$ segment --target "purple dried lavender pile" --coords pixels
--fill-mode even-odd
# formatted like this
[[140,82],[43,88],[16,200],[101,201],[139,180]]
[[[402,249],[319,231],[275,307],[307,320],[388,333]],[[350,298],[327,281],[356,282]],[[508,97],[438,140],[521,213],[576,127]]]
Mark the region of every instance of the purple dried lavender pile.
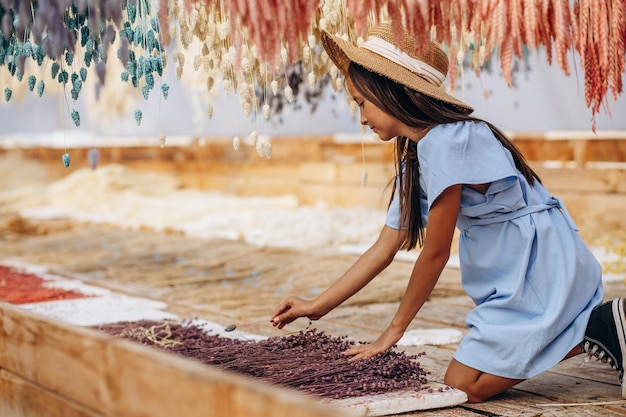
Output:
[[417,360],[421,355],[410,355],[391,349],[374,357],[353,362],[342,353],[354,344],[343,337],[332,337],[314,329],[287,336],[274,337],[261,341],[251,341],[226,338],[206,333],[201,327],[185,323],[181,324],[146,321],[102,325],[99,329],[117,337],[122,337],[166,350],[225,370],[259,378],[271,383],[285,386],[320,397],[337,399],[377,394],[408,389],[418,391],[426,384],[428,372],[423,369]]

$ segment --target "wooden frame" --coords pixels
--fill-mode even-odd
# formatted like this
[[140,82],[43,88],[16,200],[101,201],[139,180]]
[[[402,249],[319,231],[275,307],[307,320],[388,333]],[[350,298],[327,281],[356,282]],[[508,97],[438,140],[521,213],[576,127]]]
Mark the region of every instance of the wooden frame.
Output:
[[0,303],[0,414],[4,417],[147,417],[169,417],[174,416],[203,417],[288,415],[292,417],[340,417],[345,415],[342,411],[322,404],[301,394],[231,373],[125,340],[112,338],[95,330],[71,325],[32,313],[7,303]]

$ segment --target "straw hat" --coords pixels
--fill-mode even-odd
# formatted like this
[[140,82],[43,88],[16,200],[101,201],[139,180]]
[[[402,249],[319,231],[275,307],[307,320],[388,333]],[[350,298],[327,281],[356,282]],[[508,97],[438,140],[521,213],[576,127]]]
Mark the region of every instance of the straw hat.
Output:
[[351,61],[360,65],[371,71],[379,74],[437,100],[454,105],[460,112],[468,114],[473,112],[473,108],[445,92],[443,85],[449,66],[449,61],[447,55],[438,45],[431,41],[427,47],[416,52],[413,39],[405,32],[402,51],[395,46],[393,31],[390,23],[382,23],[370,28],[367,40],[359,46],[324,31],[321,34],[322,43],[329,56],[341,72],[346,76]]

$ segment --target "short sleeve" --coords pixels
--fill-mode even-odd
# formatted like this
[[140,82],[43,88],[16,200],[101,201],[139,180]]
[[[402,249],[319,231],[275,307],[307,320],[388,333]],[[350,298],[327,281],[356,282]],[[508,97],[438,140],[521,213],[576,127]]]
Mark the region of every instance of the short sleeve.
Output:
[[400,213],[399,194],[396,190],[389,206],[386,217],[385,225],[394,229],[400,229]]
[[[396,190],[389,206],[386,217],[385,225],[394,229],[406,229],[409,227],[400,227],[400,205],[398,188],[399,186],[396,180]],[[420,206],[423,220],[423,224],[426,225],[428,217],[428,208],[427,201],[426,197],[423,192],[423,182],[420,178]]]
[[428,199],[428,211],[436,199],[446,188],[458,184],[483,184],[509,177],[517,176],[517,170],[509,151],[505,148],[495,136],[487,124],[480,122],[467,121],[441,125],[430,130],[427,135],[418,142],[418,155],[423,189]]

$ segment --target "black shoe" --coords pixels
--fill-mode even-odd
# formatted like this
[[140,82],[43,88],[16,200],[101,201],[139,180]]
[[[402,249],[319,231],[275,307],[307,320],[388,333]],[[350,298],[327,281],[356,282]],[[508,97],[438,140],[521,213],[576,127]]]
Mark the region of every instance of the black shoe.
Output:
[[618,298],[604,303],[593,310],[588,323],[583,341],[580,346],[587,355],[585,359],[587,361],[592,357],[607,363],[613,368],[619,370],[619,379],[622,385],[622,397],[626,399],[626,385],[623,379],[626,355],[626,318],[623,298]]

